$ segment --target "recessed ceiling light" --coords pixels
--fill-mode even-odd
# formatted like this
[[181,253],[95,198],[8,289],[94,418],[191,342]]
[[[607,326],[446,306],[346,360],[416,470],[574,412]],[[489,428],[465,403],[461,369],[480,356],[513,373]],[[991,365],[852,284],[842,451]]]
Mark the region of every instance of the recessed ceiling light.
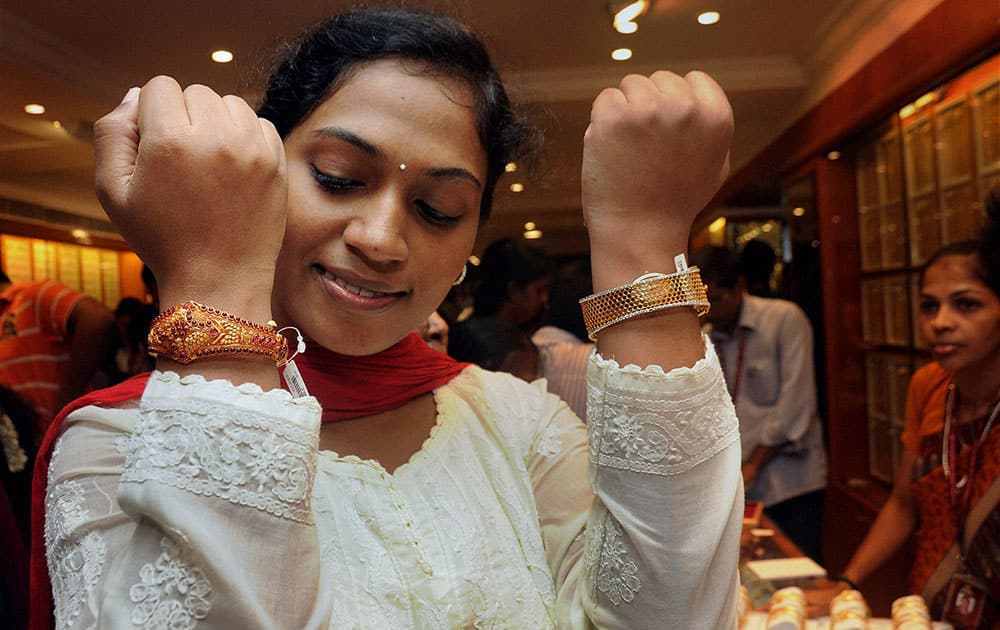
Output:
[[698,15],[697,20],[699,24],[706,25],[711,25],[719,22],[721,16],[719,12],[713,11],[708,11],[702,13]]
[[212,60],[218,63],[228,63],[232,61],[234,57],[233,53],[227,50],[220,49],[212,52],[211,55]]
[[618,33],[627,34],[636,33],[638,26],[634,19],[645,13],[649,5],[649,0],[638,0],[625,6],[614,15],[613,22],[613,26]]
[[528,231],[533,230],[536,228],[536,224],[533,222],[526,222],[524,225],[524,229]]
[[633,54],[631,49],[627,48],[619,48],[610,53],[613,60],[619,61],[623,61],[627,60],[631,58]]
[[521,192],[525,189],[524,188],[523,184],[519,183],[512,183],[510,186],[510,190],[516,193]]
[[801,207],[797,207],[792,210],[792,214],[797,217],[805,216],[806,212],[805,208]]
[[827,154],[827,158],[830,160],[836,160],[840,159],[841,155],[842,154],[838,151],[834,150],[835,151],[831,151]]
[[530,240],[539,239],[541,238],[543,234],[541,230],[534,229],[536,230],[528,230],[523,233],[523,237]]
[[473,265],[474,266],[479,266],[481,262],[481,260],[478,256],[474,255],[470,255],[468,259],[469,263]]
[[40,115],[45,113],[46,109],[43,105],[39,104],[28,104],[24,106],[24,111],[29,114],[34,115]]
[[509,173],[514,172],[517,170],[518,166],[515,162],[508,162],[505,166],[505,171]]

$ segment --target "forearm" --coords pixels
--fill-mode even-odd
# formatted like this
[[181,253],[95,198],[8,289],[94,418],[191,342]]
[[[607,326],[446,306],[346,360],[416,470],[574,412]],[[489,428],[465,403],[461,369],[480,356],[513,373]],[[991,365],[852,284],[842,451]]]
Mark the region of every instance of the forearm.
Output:
[[596,627],[651,627],[666,618],[684,628],[727,628],[734,614],[738,546],[743,510],[737,423],[714,352],[701,347],[706,356],[691,369],[662,374],[648,370],[641,374],[598,358],[591,361],[589,381],[605,388],[588,427],[590,434],[591,480],[597,496],[588,527],[588,549],[598,550],[600,561],[587,569],[590,586],[584,593],[584,605]]
[[[263,325],[272,319],[270,304],[271,282],[258,282],[256,286],[249,282],[238,281],[224,286],[208,288],[186,282],[177,287],[165,287],[161,291],[161,307],[165,310],[189,300],[195,301],[253,323]],[[264,391],[278,388],[280,384],[275,361],[265,357],[242,355],[203,357],[186,365],[163,356],[157,357],[156,368],[162,371],[172,371],[182,376],[197,374],[208,380],[223,379],[235,384],[252,383],[259,385]]]
[[[690,367],[704,355],[699,321],[694,309],[687,307],[669,308],[650,315],[630,319],[601,331],[597,344],[598,351],[606,358],[613,358],[622,365],[635,364],[640,366],[659,365],[666,371],[679,367]],[[661,223],[655,230],[632,226],[620,234],[604,227],[591,226],[591,256],[593,273],[594,291],[598,292],[629,283],[646,272],[673,273],[675,269],[674,255],[687,254],[688,225],[677,225],[672,228]]]
[[744,483],[749,487],[758,476],[762,469],[782,451],[780,447],[773,446],[757,445],[746,460],[742,464]]
[[915,528],[917,520],[912,505],[908,505],[893,494],[881,510],[872,527],[844,570],[843,575],[855,583],[863,582],[899,549],[908,539]]
[[[46,513],[46,529],[57,533],[46,540],[57,611],[69,611],[76,601],[95,600],[101,615],[101,626],[127,626],[133,623],[154,623],[174,605],[179,619],[201,620],[210,627],[318,627],[316,619],[326,616],[328,598],[320,592],[318,540],[310,516],[311,482],[315,464],[319,411],[313,399],[290,400],[287,394],[255,392],[223,383],[180,382],[174,377],[157,374],[150,380],[139,411],[84,409],[69,417],[52,470]],[[101,553],[84,555],[84,572],[94,579],[82,588],[72,588],[78,578],[64,571],[80,554],[81,547]],[[80,627],[90,627],[86,609],[76,620]],[[134,422],[132,429],[121,432],[126,421]],[[275,582],[288,587],[276,591]]]

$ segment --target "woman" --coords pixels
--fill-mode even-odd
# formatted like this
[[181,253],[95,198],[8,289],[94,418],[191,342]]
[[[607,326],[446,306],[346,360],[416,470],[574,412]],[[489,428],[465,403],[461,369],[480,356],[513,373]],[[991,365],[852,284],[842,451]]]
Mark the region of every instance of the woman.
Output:
[[[694,310],[674,307],[608,328],[600,335],[600,351],[591,368],[604,400],[591,419],[589,453],[585,426],[553,396],[511,377],[457,364],[411,335],[460,275],[511,149],[523,134],[484,48],[463,26],[447,18],[399,10],[350,10],[322,25],[295,47],[269,82],[259,118],[241,100],[160,76],[130,93],[95,129],[98,186],[103,202],[125,237],[156,274],[168,329],[153,373],[137,393],[120,390],[66,415],[48,472],[45,542],[59,627],[163,625],[239,628],[660,627],[666,618],[685,628],[734,627],[741,494],[736,422],[711,348],[702,340]],[[703,74],[627,77],[596,99],[584,157],[584,206],[593,244],[595,290],[623,285],[647,269],[673,270],[673,254],[684,251],[692,219],[724,180],[732,115],[721,89]],[[305,354],[295,358],[311,397],[281,391],[275,355],[219,353],[182,363],[205,347],[178,314],[201,312],[191,299],[215,308],[212,321],[274,339],[268,320],[298,328],[307,340]],[[637,152],[647,170],[634,173]]]
[[996,417],[1000,411],[1000,273],[996,258],[1000,243],[995,195],[986,235],[981,241],[959,243],[944,247],[930,259],[920,278],[920,327],[935,360],[917,371],[911,379],[906,406],[906,424],[902,439],[904,447],[892,494],[842,576],[849,583],[861,583],[916,531],[916,555],[910,577],[910,592],[922,594],[932,607],[932,614],[962,628],[989,628],[996,615],[1000,588],[1000,557],[996,552],[1000,539],[1000,434]]

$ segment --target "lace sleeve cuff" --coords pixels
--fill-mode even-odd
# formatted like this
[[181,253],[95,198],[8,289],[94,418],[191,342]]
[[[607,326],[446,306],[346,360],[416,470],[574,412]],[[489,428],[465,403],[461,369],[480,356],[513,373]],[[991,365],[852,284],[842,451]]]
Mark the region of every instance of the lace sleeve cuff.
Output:
[[643,369],[633,364],[622,367],[614,360],[592,355],[588,368],[588,405],[591,461],[598,466],[651,474],[670,475],[683,473],[716,454],[738,438],[738,423],[713,346],[705,336],[705,357],[689,368],[679,368],[666,372],[654,364]]
[[310,501],[318,441],[320,409],[314,398],[294,399],[282,389],[265,392],[255,385],[234,386],[226,381],[209,381],[197,376],[180,377],[172,372],[154,372],[141,401],[140,418],[125,448],[126,459],[121,481],[127,483],[159,482],[200,495],[218,497],[235,504],[250,506],[277,516],[301,522],[311,522]]

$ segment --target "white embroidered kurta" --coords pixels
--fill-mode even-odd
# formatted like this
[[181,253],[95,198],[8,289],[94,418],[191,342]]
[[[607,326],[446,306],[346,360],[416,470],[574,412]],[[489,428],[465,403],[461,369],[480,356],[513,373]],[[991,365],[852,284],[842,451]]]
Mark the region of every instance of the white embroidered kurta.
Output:
[[536,384],[470,367],[435,393],[437,424],[420,451],[391,475],[374,462],[317,451],[320,411],[315,399],[167,373],[153,373],[142,399],[113,409],[83,408],[68,417],[51,464],[46,504],[45,540],[59,628],[84,628],[446,628],[734,628],[739,538],[743,507],[737,422],[713,349],[707,345],[706,357],[690,369],[624,368],[595,355],[589,367],[589,431],[563,403]]

